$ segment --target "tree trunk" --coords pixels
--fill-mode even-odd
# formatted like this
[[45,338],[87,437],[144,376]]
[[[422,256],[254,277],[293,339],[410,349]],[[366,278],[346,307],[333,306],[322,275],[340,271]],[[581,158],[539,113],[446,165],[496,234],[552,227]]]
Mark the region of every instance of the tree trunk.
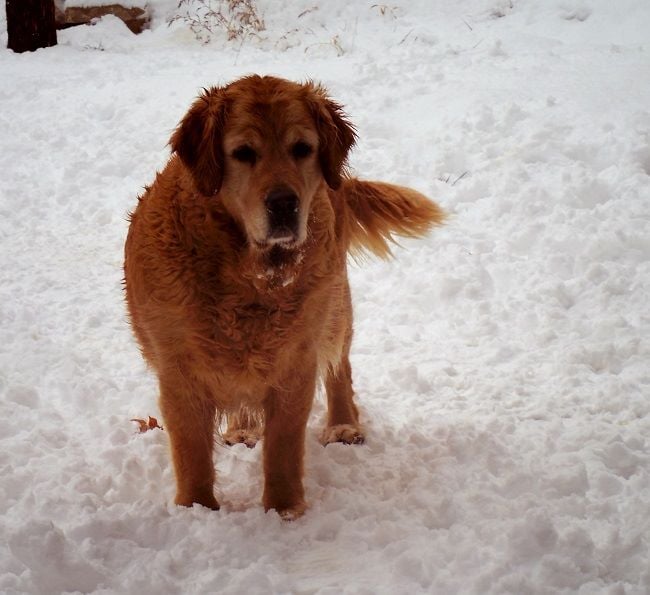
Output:
[[8,48],[18,53],[56,45],[57,41],[54,4],[54,0],[6,0],[6,7],[8,42]]

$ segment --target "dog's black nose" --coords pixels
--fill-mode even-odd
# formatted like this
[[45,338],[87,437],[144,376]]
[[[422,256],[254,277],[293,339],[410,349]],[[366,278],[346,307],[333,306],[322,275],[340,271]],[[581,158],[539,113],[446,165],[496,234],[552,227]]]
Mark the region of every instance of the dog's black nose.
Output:
[[265,198],[265,204],[268,215],[269,231],[269,239],[281,239],[285,238],[289,241],[294,239],[297,235],[298,227],[299,200],[296,194],[291,190],[287,188],[279,188],[271,191]]

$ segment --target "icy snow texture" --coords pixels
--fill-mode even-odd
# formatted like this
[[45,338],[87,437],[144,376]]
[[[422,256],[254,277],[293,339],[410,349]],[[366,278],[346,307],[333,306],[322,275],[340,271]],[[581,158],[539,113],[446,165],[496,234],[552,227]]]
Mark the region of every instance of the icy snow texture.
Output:
[[[309,1],[260,2],[267,22],[266,39],[202,47],[178,26],[166,28],[161,10],[153,30],[135,38],[116,18],[59,33],[59,46],[23,56],[0,50],[0,591],[4,593],[76,591],[102,593],[573,593],[644,594],[650,592],[650,110],[650,7],[646,1],[427,0],[389,3],[383,13],[373,2],[332,1],[298,19]],[[414,186],[438,200],[451,215],[447,228],[397,250],[395,263],[370,262],[350,269],[357,318],[353,358],[356,390],[369,437],[365,446],[318,445],[324,408],[318,403],[307,434],[306,487],[311,509],[297,522],[288,524],[261,509],[260,448],[217,448],[221,512],[173,507],[173,477],[163,431],[137,435],[130,418],[158,414],[155,379],[146,371],[127,326],[120,284],[126,212],[168,157],[167,138],[201,86],[224,83],[250,71],[321,80],[346,107],[361,136],[350,163],[360,175]]]

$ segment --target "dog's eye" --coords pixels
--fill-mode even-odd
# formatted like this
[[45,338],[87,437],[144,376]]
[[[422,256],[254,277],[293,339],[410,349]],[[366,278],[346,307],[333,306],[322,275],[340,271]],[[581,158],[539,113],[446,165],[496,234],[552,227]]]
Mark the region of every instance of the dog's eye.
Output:
[[313,148],[308,144],[302,141],[298,141],[292,146],[291,150],[292,156],[296,159],[302,159],[308,156],[313,152]]
[[238,161],[252,165],[256,163],[258,156],[254,149],[247,145],[243,145],[235,149],[232,153],[232,157]]

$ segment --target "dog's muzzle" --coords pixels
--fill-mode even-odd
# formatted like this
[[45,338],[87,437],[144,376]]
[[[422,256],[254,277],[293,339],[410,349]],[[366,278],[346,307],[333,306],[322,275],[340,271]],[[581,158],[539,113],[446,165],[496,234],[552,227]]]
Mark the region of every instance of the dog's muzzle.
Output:
[[265,198],[265,204],[268,220],[268,224],[267,241],[272,244],[290,243],[295,242],[298,236],[299,210],[299,198],[290,188],[279,188],[271,191]]

